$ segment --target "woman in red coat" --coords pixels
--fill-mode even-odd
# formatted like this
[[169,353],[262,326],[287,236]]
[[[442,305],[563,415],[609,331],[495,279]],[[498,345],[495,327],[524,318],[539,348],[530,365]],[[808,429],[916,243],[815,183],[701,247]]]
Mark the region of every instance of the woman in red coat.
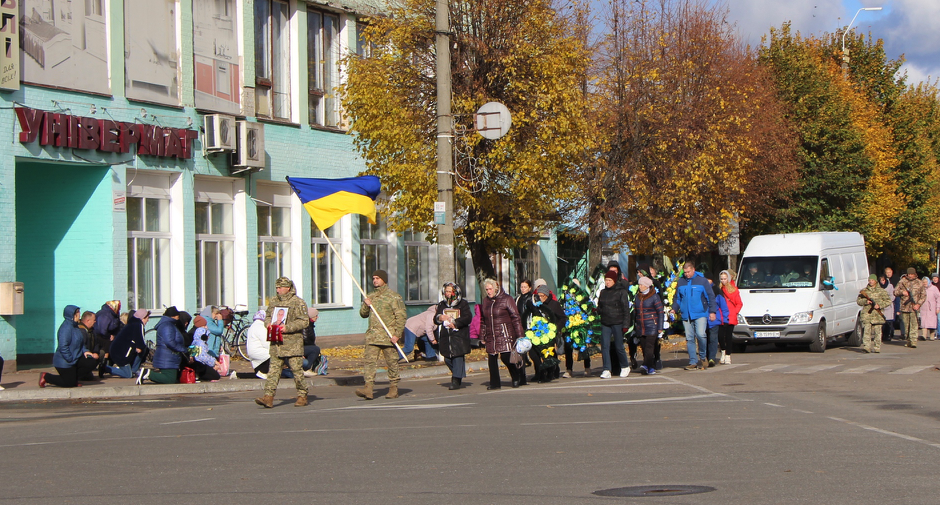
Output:
[[732,273],[727,270],[723,270],[719,275],[721,289],[727,303],[728,309],[727,320],[722,320],[719,329],[719,343],[721,350],[720,364],[731,364],[731,354],[732,336],[734,327],[737,322],[738,315],[743,305],[738,289],[735,284]]

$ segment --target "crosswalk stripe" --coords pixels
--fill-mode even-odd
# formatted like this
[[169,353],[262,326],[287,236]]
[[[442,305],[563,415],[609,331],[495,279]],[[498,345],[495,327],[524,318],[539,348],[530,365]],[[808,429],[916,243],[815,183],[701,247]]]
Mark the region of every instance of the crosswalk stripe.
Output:
[[748,364],[730,364],[728,365],[719,365],[714,367],[710,367],[707,371],[710,372],[717,372],[725,370],[729,370],[735,368],[744,366],[748,366]]
[[800,368],[790,371],[784,373],[791,374],[812,374],[821,371],[830,369],[835,368],[842,365],[836,364],[832,365],[817,365],[808,367]]
[[891,374],[895,374],[908,375],[917,373],[921,371],[932,367],[934,365],[928,365],[926,366],[912,366],[899,369],[888,373]]
[[864,366],[858,367],[838,372],[836,373],[843,374],[861,374],[870,372],[884,367],[884,365],[866,365]]
[[788,364],[772,364],[770,365],[765,365],[758,368],[744,371],[740,373],[764,373],[778,370],[792,366]]

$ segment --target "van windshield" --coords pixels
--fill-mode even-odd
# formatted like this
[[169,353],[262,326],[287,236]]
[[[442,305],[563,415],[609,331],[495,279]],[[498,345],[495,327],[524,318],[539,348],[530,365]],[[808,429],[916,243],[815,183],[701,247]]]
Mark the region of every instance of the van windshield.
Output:
[[742,260],[740,274],[737,284],[739,288],[751,289],[772,288],[814,288],[818,279],[817,270],[818,256],[789,256],[787,257],[747,257]]

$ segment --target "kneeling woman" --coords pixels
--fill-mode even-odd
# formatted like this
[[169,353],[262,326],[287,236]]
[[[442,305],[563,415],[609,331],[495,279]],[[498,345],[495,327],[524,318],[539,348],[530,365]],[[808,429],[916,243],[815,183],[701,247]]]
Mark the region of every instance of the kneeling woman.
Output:
[[458,285],[449,282],[444,284],[442,291],[443,299],[437,306],[433,321],[439,325],[438,334],[439,353],[444,356],[445,363],[452,372],[452,379],[449,389],[454,390],[461,387],[462,378],[466,377],[465,357],[470,351],[470,344],[469,327],[473,318],[467,301],[463,298],[461,289]]
[[519,387],[521,379],[525,373],[522,361],[517,364],[511,362],[511,352],[517,339],[523,335],[522,325],[516,304],[510,296],[502,291],[498,283],[492,279],[488,279],[483,283],[486,296],[482,302],[480,336],[488,355],[488,365],[490,373],[490,383],[487,389],[499,389],[501,386],[498,365],[500,360],[505,364],[510,373],[513,387]]
[[154,353],[153,364],[154,369],[142,377],[142,379],[149,379],[154,382],[170,384],[179,382],[180,368],[184,356],[188,356],[188,348],[184,342],[184,338],[177,325],[181,315],[174,305],[165,310],[163,316],[156,326],[157,337],[156,342],[156,349]]

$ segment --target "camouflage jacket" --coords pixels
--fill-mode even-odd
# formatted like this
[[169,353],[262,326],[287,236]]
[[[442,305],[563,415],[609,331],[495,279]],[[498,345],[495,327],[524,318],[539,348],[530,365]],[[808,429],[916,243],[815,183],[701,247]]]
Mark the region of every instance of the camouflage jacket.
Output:
[[[873,324],[885,324],[885,318],[882,311],[892,303],[889,295],[885,289],[876,284],[874,287],[868,286],[862,290],[856,300],[857,304],[863,307],[861,311],[861,318],[864,323]],[[881,311],[874,309],[874,305],[869,305],[869,300],[880,307]]]
[[270,354],[280,357],[303,356],[303,331],[310,323],[307,306],[303,299],[296,295],[296,288],[292,285],[288,293],[274,296],[269,299],[266,311],[265,324],[266,329],[271,325],[274,309],[285,307],[289,310],[284,319],[283,344],[270,344]]
[[[392,335],[400,338],[403,333],[407,316],[406,310],[401,296],[384,285],[371,292],[367,296],[371,301],[372,305],[382,318]],[[363,318],[369,318],[368,328],[366,332],[366,344],[388,346],[393,345],[381,323],[369,306],[363,303],[360,308],[359,314]]]
[[922,305],[926,300],[926,290],[921,279],[917,279],[911,280],[904,276],[899,281],[895,289],[895,295],[900,298],[900,312],[914,312],[914,305]]

